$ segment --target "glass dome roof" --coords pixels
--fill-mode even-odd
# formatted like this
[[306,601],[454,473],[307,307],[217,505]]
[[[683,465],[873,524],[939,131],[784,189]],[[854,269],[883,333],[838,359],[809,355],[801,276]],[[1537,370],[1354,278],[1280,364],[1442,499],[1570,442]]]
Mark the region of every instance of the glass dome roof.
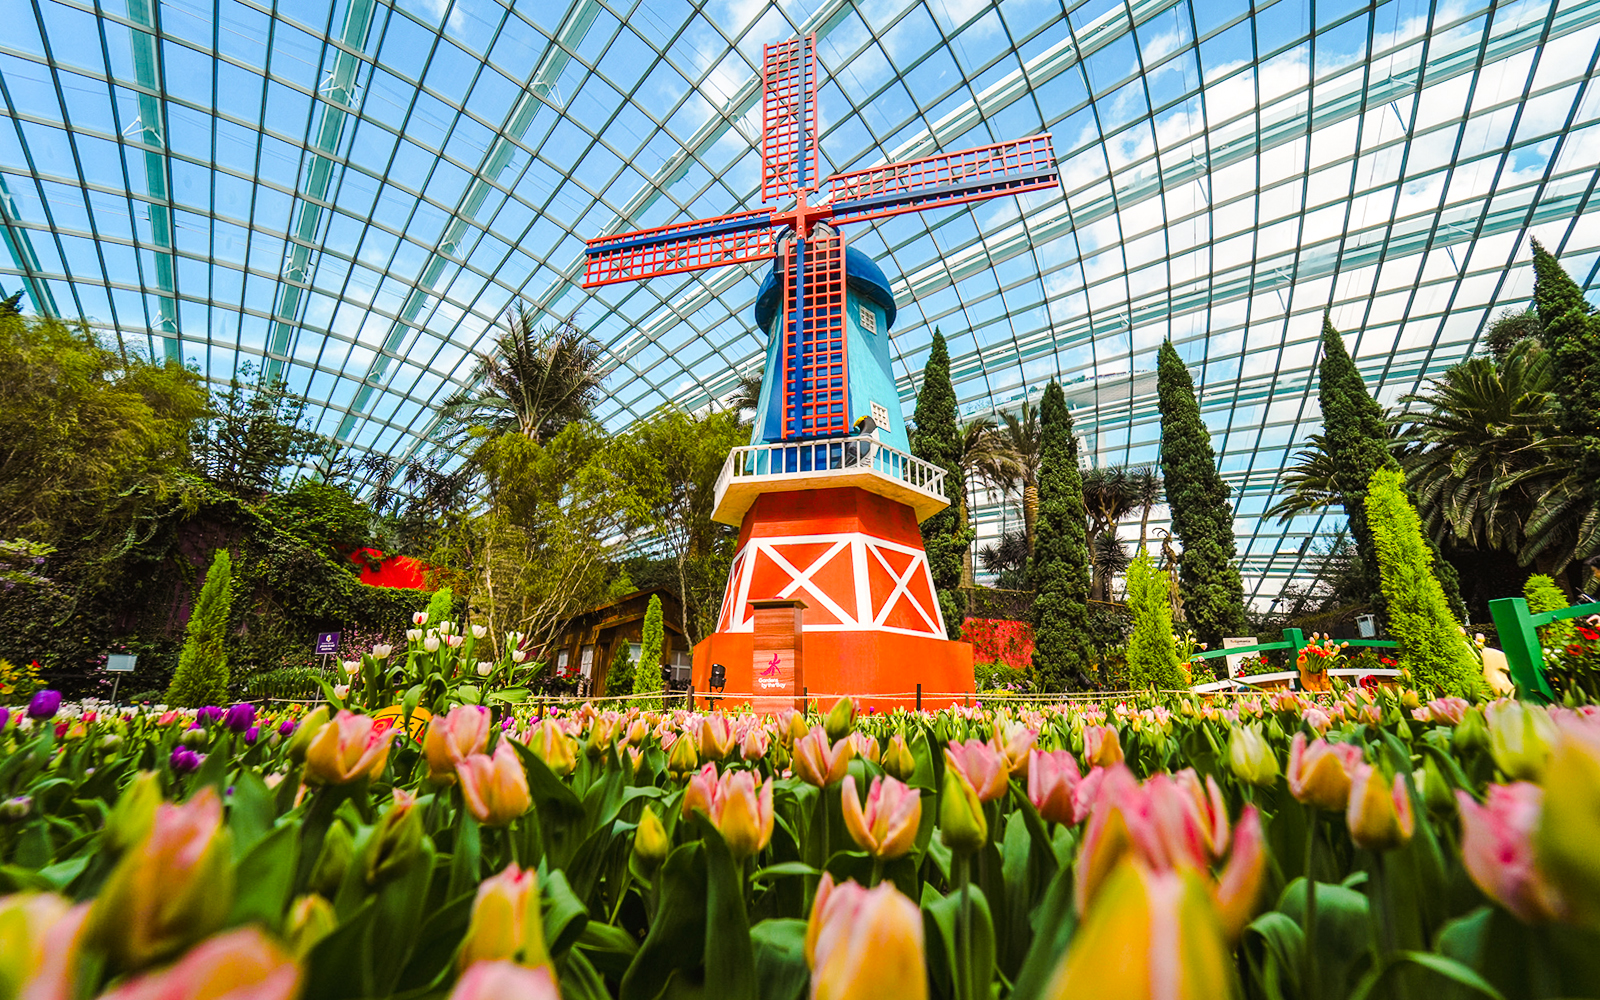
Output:
[[[1469,353],[1487,318],[1530,297],[1527,235],[1538,235],[1587,289],[1596,287],[1600,244],[1593,190],[1600,175],[1600,0],[1420,2],[1181,0],[872,0],[557,2],[327,0],[20,0],[0,42],[1,289],[26,292],[31,307],[75,319],[224,381],[247,359],[309,397],[316,429],[357,449],[405,458],[434,449],[437,404],[464,384],[503,311],[518,297],[604,343],[612,368],[599,418],[618,428],[668,402],[694,408],[726,395],[762,361],[751,313],[763,266],[753,265],[582,291],[583,238],[758,207],[759,65],[762,44],[815,30],[822,73],[823,174],[1051,130],[1062,165],[1061,189],[850,227],[848,238],[885,268],[901,309],[892,344],[907,409],[935,327],[947,334],[964,413],[991,414],[1063,379],[1089,456],[1098,465],[1155,460],[1154,349],[1169,336],[1193,368],[1235,503],[1246,586],[1270,595],[1335,525],[1333,517],[1264,522],[1285,465],[1319,424],[1313,372],[1321,317],[1328,310],[1385,405]],[[995,535],[1007,513],[994,502],[980,509],[981,534]]]

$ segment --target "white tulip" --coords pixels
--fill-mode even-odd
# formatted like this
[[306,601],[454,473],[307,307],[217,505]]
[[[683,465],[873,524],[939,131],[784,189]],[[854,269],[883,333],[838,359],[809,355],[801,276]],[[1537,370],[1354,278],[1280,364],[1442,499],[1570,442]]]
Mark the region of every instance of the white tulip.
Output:
[[430,633],[423,641],[424,650],[430,653],[436,652],[440,646],[440,637],[436,634]]
[[472,636],[476,639],[483,639],[486,635],[488,631],[487,627],[473,623],[471,627]]
[[480,677],[487,677],[492,672],[494,665],[491,661],[479,661],[476,668],[477,672]]

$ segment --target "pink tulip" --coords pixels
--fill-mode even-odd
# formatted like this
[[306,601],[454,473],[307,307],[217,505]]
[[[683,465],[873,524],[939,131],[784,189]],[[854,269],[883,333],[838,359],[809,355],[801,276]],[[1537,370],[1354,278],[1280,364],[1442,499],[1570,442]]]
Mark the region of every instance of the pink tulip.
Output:
[[423,751],[428,765],[430,781],[446,784],[456,781],[455,768],[469,755],[482,753],[486,750],[490,729],[490,714],[485,707],[462,705],[443,715],[435,716],[430,720],[423,742]]
[[706,763],[687,783],[682,803],[682,814],[686,818],[694,811],[699,811],[709,817],[714,817],[720,789],[717,769],[715,763]]
[[844,778],[841,801],[845,825],[855,843],[879,861],[896,859],[909,852],[916,840],[921,816],[919,792],[892,777],[875,777],[872,781],[864,810],[858,798],[853,775]]
[[1420,710],[1428,713],[1427,718],[1421,721],[1446,722],[1452,725],[1460,725],[1470,704],[1465,699],[1458,697],[1440,697],[1429,702]]
[[478,963],[502,960],[517,960],[528,966],[550,966],[550,961],[544,941],[537,873],[532,869],[523,869],[514,862],[505,869],[480,883],[475,896],[468,929],[461,943],[457,959],[458,968],[465,970]]
[[874,764],[879,763],[881,750],[876,739],[859,731],[854,731],[846,737],[850,742],[855,757],[868,761]]
[[822,726],[815,726],[805,736],[795,739],[793,749],[793,768],[795,775],[808,783],[820,788],[837,783],[844,777],[849,763],[854,754],[854,748],[848,738],[843,738],[831,746]]
[[1208,775],[1202,783],[1194,768],[1186,768],[1173,775],[1175,783],[1188,795],[1194,818],[1204,838],[1206,852],[1213,859],[1221,858],[1227,851],[1230,833],[1228,815],[1221,791],[1214,778]]
[[1260,816],[1253,804],[1246,804],[1234,828],[1231,853],[1213,892],[1219,917],[1230,941],[1236,941],[1254,914],[1264,881],[1267,859]]
[[449,1000],[561,1000],[553,974],[547,966],[529,969],[507,960],[479,962],[471,966],[460,978],[449,996]]
[[735,743],[735,739],[732,727],[727,717],[718,713],[706,717],[700,720],[698,734],[700,757],[709,760],[722,760],[730,753]]
[[18,1000],[70,1000],[76,993],[81,934],[90,909],[89,902],[74,906],[66,898],[50,893],[24,892],[0,898],[0,956],[6,964],[0,967],[0,988],[10,987]]
[[850,881],[835,886],[830,875],[823,874],[808,923],[804,951],[812,972],[810,1000],[858,1000],[893,997],[899,1000],[926,1000],[927,993],[922,914],[917,906],[885,881],[869,891]]
[[1024,779],[1028,778],[1031,755],[1038,731],[1018,722],[996,722],[990,744],[1003,758],[1011,775]]
[[970,739],[962,743],[953,742],[946,746],[944,753],[947,765],[957,771],[975,791],[980,801],[986,803],[1001,798],[1009,788],[1009,772],[1004,757],[989,745],[976,739]]
[[1027,785],[1029,799],[1044,820],[1056,823],[1075,823],[1073,804],[1074,793],[1082,780],[1075,758],[1068,750],[1042,751],[1035,749],[1029,753],[1030,761],[1027,772]]
[[762,729],[756,726],[751,726],[746,732],[741,742],[741,758],[747,761],[757,761],[765,757],[770,745],[770,738]]
[[755,855],[770,843],[775,823],[772,778],[767,778],[758,788],[754,772],[740,770],[723,775],[712,818],[736,861]]
[[1486,802],[1480,806],[1466,791],[1456,790],[1461,821],[1463,862],[1471,878],[1485,894],[1526,923],[1540,923],[1561,917],[1566,908],[1558,890],[1537,864],[1533,835],[1539,823],[1545,791],[1537,785],[1524,781],[1505,785],[1489,785]]
[[335,717],[311,735],[307,749],[304,770],[304,780],[309,784],[342,785],[364,778],[375,779],[382,773],[386,765],[395,730],[377,727],[372,717],[340,710]]
[[497,745],[493,755],[473,754],[457,766],[457,775],[462,787],[462,795],[466,807],[480,823],[492,826],[503,826],[527,812],[532,805],[525,769],[508,740],[503,740]]
[[252,926],[236,930],[211,938],[192,949],[175,964],[162,970],[125,982],[103,996],[102,1000],[292,1000],[298,993],[301,975],[295,960],[266,934]]

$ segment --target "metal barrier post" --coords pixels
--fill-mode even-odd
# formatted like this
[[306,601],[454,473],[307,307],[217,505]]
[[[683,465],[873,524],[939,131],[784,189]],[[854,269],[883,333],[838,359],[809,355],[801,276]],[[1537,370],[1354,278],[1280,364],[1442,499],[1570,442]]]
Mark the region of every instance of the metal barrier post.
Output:
[[922,685],[920,682],[916,684],[916,696],[915,705],[918,712],[922,712]]
[[687,690],[688,710],[692,713],[695,709],[695,690],[692,683]]

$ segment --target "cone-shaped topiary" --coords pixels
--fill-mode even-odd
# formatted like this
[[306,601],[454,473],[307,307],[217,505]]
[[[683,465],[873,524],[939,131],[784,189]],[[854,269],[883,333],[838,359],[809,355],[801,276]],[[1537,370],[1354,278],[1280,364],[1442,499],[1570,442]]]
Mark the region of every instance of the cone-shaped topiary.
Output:
[[964,477],[960,462],[962,447],[956,397],[950,377],[947,344],[936,328],[916,402],[910,443],[913,455],[946,471],[943,488],[951,505],[921,523],[921,531],[927,559],[947,631],[959,632],[962,614],[957,588],[961,585],[964,554],[975,536],[970,526],[962,522]]
[[1038,475],[1039,508],[1035,526],[1035,542],[1028,573],[1036,589],[1031,618],[1035,635],[1033,662],[1047,690],[1076,689],[1087,686],[1091,635],[1087,605],[1090,583],[1089,554],[1086,537],[1086,510],[1072,421],[1061,387],[1053,381],[1046,389],[1040,407],[1040,463]]
[[173,706],[197,707],[226,704],[229,672],[226,638],[233,596],[231,558],[227,549],[217,549],[187,623],[185,640],[177,667],[166,695],[166,703]]
[[1153,689],[1170,691],[1185,688],[1188,684],[1180,665],[1173,629],[1170,583],[1166,573],[1158,569],[1146,549],[1141,548],[1139,555],[1129,566],[1127,572],[1127,603],[1132,615],[1132,631],[1126,647],[1126,654],[1130,688],[1137,690]]
[[1584,455],[1585,468],[1600,474],[1600,318],[1592,313],[1580,287],[1569,276],[1556,258],[1549,254],[1537,240],[1532,240],[1535,274],[1534,301],[1541,322],[1543,343],[1554,354],[1556,378],[1555,394],[1562,407],[1564,427],[1579,443]]
[[1418,688],[1465,696],[1475,694],[1483,684],[1481,665],[1450,609],[1442,588],[1433,571],[1434,559],[1423,533],[1421,520],[1407,496],[1402,474],[1396,469],[1380,468],[1371,475],[1364,502],[1379,565],[1383,593],[1388,606],[1389,628],[1397,643],[1400,660],[1407,665]]
[[659,710],[662,706],[661,693],[664,687],[661,665],[661,658],[664,641],[664,626],[662,605],[658,595],[651,595],[642,627],[642,644],[639,662],[634,666],[633,704],[641,708]]
[[1158,387],[1161,428],[1160,461],[1175,534],[1183,543],[1178,586],[1187,622],[1201,641],[1216,646],[1223,637],[1241,635],[1245,627],[1241,576],[1235,561],[1236,547],[1228,488],[1217,469],[1210,433],[1203,422],[1191,376],[1170,342],[1163,342],[1158,355]]

